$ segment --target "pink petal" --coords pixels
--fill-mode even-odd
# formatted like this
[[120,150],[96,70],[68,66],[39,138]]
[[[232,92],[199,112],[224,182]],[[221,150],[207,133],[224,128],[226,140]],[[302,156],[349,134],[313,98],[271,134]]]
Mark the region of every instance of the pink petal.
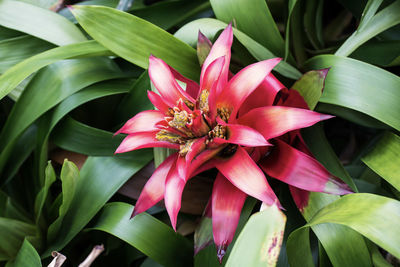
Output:
[[308,206],[310,192],[305,190],[303,190],[293,186],[289,186],[289,189],[291,193],[293,199],[300,212],[303,213],[305,207]]
[[292,107],[302,108],[305,109],[309,109],[309,107],[305,100],[304,99],[300,94],[298,91],[291,89],[292,90],[288,90],[288,97],[284,100],[282,105]]
[[269,205],[276,203],[280,204],[279,203],[278,199],[269,185],[265,176],[248,154],[242,147],[238,147],[234,155],[228,159],[223,159],[216,162],[216,168],[235,186],[239,189],[247,194],[256,198],[264,202]]
[[166,180],[165,184],[165,188],[164,199],[166,208],[169,215],[172,227],[176,231],[177,216],[181,207],[181,203],[182,193],[185,185],[188,179],[185,179],[179,175],[178,169],[173,166],[170,171]]
[[214,143],[229,143],[236,144],[249,147],[264,146],[272,145],[267,142],[263,135],[258,132],[250,127],[237,124],[226,124],[220,120],[218,121],[227,127],[228,137],[227,139],[218,138],[214,138]]
[[143,148],[156,147],[162,147],[174,149],[179,149],[179,145],[178,144],[174,144],[166,141],[160,141],[155,138],[155,137],[158,132],[159,131],[156,131],[152,132],[145,132],[128,135],[121,143],[115,152],[116,153],[122,153],[134,150]]
[[340,195],[352,193],[351,189],[343,182],[338,178],[328,172],[323,165],[313,158],[294,148],[280,140],[276,140],[276,145],[271,154],[259,163],[261,167],[269,176],[273,177],[293,186],[309,191],[321,192]]
[[203,34],[202,34],[200,30],[198,34],[197,49],[197,54],[200,65],[201,67],[209,54],[212,47],[212,44],[210,40]]
[[142,190],[138,200],[135,205],[134,210],[131,217],[133,217],[138,214],[145,211],[157,203],[162,200],[164,194],[165,186],[165,181],[168,173],[178,157],[178,153],[174,153],[164,160],[154,172],[147,182]]
[[243,69],[238,73],[229,81],[228,85],[223,88],[217,99],[217,108],[222,107],[228,108],[231,113],[230,117],[230,121],[234,120],[239,109],[242,104],[249,95],[257,88],[270,72],[281,60],[279,57],[252,64]]
[[333,116],[318,113],[310,110],[279,106],[269,106],[267,107],[262,107],[254,109],[242,116],[237,121],[238,123],[244,125],[254,128],[258,131],[268,140],[275,137],[280,136],[290,131],[302,128],[308,127],[320,121],[332,118]]
[[187,99],[193,103],[196,101],[180,87],[170,69],[168,65],[162,60],[153,56],[150,56],[149,61],[149,70],[148,68],[150,78],[154,85],[155,86],[165,102],[171,107],[175,106],[179,99],[185,100]]
[[271,72],[254,91],[244,102],[240,108],[239,115],[245,114],[252,109],[259,107],[268,106],[272,106],[274,102],[276,96],[279,91],[285,87]]
[[171,67],[170,68],[170,69],[175,79],[180,81],[186,84],[186,93],[188,93],[191,97],[195,99],[197,97],[199,90],[199,85],[194,81],[187,78],[182,75],[177,71]]
[[239,220],[242,208],[247,195],[230,183],[220,172],[217,176],[213,186],[212,197],[212,213],[213,235],[215,244],[217,247],[219,261],[222,262],[222,258],[226,251],[228,245],[232,242]]
[[200,86],[201,90],[206,90],[210,91],[214,84],[219,78],[221,75],[224,65],[225,61],[225,57],[223,56],[216,59],[210,64],[209,65],[205,71],[202,80],[200,80]]
[[160,95],[156,94],[155,92],[149,91],[148,92],[148,97],[151,103],[159,110],[164,114],[166,114],[169,110],[170,107],[164,102]]
[[162,112],[155,110],[147,110],[142,112],[141,112],[136,115],[125,123],[126,124],[113,135],[116,135],[120,133],[129,134],[131,134],[141,132],[147,132],[160,130],[156,127],[156,123],[160,122],[160,121],[164,120],[164,116]]
[[200,79],[201,82],[204,78],[206,70],[211,63],[216,59],[223,56],[225,57],[224,67],[221,73],[221,76],[218,82],[219,84],[218,88],[224,87],[228,80],[229,65],[231,56],[231,47],[233,39],[232,27],[230,23],[225,30],[221,34],[215,42],[211,49],[210,53],[205,60],[203,64]]

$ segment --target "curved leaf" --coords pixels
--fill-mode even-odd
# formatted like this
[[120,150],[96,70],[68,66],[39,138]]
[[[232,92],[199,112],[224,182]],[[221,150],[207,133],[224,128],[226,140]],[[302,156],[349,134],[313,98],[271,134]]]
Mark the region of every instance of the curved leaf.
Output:
[[[325,82],[325,88],[319,102],[332,104],[348,108],[364,113],[400,131],[400,104],[400,92],[398,89],[400,86],[400,77],[382,69],[353,59],[330,55],[325,55],[312,58],[306,64],[308,69],[315,69],[331,67]],[[370,103],[373,99],[373,104]]]
[[265,1],[263,0],[227,0],[223,1],[215,0],[211,0],[212,7],[215,14],[218,19],[227,23],[233,22],[235,28],[246,34],[253,39],[276,55],[282,57],[284,56],[284,41],[273,18]]
[[79,179],[76,185],[76,190],[70,206],[64,218],[60,229],[54,241],[48,244],[46,251],[41,255],[44,257],[48,256],[54,250],[60,250],[71,241],[73,237],[81,231],[85,226],[105,204],[129,178],[147,164],[152,158],[152,150],[131,151],[131,157],[127,159],[119,157],[89,157],[86,161],[81,170]]
[[134,207],[126,203],[113,202],[105,205],[96,219],[95,224],[90,230],[98,230],[107,232],[123,240],[139,250],[151,258],[164,266],[191,266],[193,258],[193,244],[179,234],[174,232],[171,227],[168,226],[146,213],[142,213],[130,219],[133,208]]
[[4,74],[0,76],[0,99],[1,99],[13,90],[21,82],[30,75],[44,67],[60,60],[86,56],[106,55],[110,55],[109,51],[95,41],[88,41],[81,43],[55,48],[42,53],[27,59],[8,69]]
[[280,252],[280,248],[282,243],[286,220],[286,216],[274,205],[267,207],[258,213],[252,215],[240,234],[233,248],[226,264],[226,266],[275,266]]
[[36,267],[40,267],[42,266],[39,254],[38,253],[32,245],[27,239],[25,239],[21,246],[15,259],[12,263],[7,263],[7,267],[14,267],[25,266]]
[[36,226],[31,224],[16,220],[2,217],[0,217],[0,260],[6,260],[14,258],[17,254],[22,244],[25,237],[28,236],[32,236],[36,234]]
[[309,248],[309,241],[308,233],[309,227],[321,224],[332,223],[343,225],[349,227],[363,235],[396,257],[400,257],[400,249],[398,245],[400,241],[400,226],[398,222],[400,219],[400,202],[392,199],[376,195],[363,193],[358,193],[347,195],[332,203],[322,209],[310,220],[308,224],[292,233],[289,237],[287,245],[291,266],[314,266],[310,264],[311,254]]
[[2,130],[0,137],[3,142],[0,145],[2,152],[0,156],[0,169],[2,169],[17,137],[35,120],[45,112],[70,95],[93,83],[104,80],[124,76],[110,59],[102,58],[91,58],[89,59],[81,59],[77,60],[61,61],[41,72],[36,75],[19,99],[8,118],[6,123]]
[[[227,24],[217,20],[208,18],[203,18],[191,22],[180,28],[175,34],[176,37],[194,47],[197,43],[198,33],[199,29],[205,35],[210,38],[214,37],[218,31],[223,30],[227,25]],[[233,32],[236,38],[243,44],[253,57],[259,61],[276,57],[273,53],[266,48],[255,41],[242,32],[236,29],[233,29]],[[282,61],[273,69],[279,73],[286,77],[296,80],[301,77],[302,74],[297,69],[286,62]]]
[[389,132],[387,132],[379,142],[375,145],[374,149],[361,159],[369,168],[370,168],[388,182],[392,185],[400,192],[400,138],[399,136]]
[[0,42],[0,73],[4,73],[8,69],[21,61],[34,55],[54,47],[54,45],[34,37],[30,36],[21,36],[1,41]]
[[114,137],[113,133],[91,127],[68,117],[58,124],[58,125],[54,130],[51,136],[51,140],[58,146],[67,150],[91,156],[112,156],[124,138],[124,136],[120,135]]
[[[74,6],[71,10],[78,21],[87,32],[97,41],[119,56],[143,68],[147,68],[149,63],[148,61],[150,54],[163,59],[168,64],[189,78],[198,80],[200,71],[197,59],[196,51],[167,32],[148,22],[135,16],[108,7],[92,6]],[[112,23],[104,23],[104,21],[112,21]]]
[[373,37],[391,27],[400,23],[400,1],[394,1],[393,3],[382,10],[375,15],[364,23],[360,24],[360,28],[349,37],[336,52],[335,55],[340,56],[347,56],[350,54],[361,45]]
[[0,25],[16,30],[21,31],[60,46],[85,41],[87,40],[80,30],[70,21],[54,12],[26,3],[20,1],[2,0],[0,3]]

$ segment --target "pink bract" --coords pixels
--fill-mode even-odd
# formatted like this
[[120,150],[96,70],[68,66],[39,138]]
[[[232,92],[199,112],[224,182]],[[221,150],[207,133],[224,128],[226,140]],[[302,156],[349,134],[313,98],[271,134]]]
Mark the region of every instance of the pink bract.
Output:
[[[141,112],[127,122],[117,133],[129,134],[118,147],[116,154],[148,147],[164,147],[178,150],[158,167],[145,186],[137,202],[132,216],[143,212],[163,199],[171,221],[172,227],[176,229],[177,216],[180,209],[182,192],[188,180],[200,172],[212,168],[217,168],[219,172],[214,184],[211,201],[214,241],[218,250],[218,256],[221,260],[234,235],[245,198],[249,195],[269,205],[277,205],[281,207],[278,199],[270,186],[264,173],[301,190],[291,189],[292,194],[302,194],[303,190],[337,194],[344,194],[352,192],[347,185],[331,174],[308,152],[298,130],[333,117],[308,110],[302,98],[284,87],[270,71],[282,60],[275,58],[255,63],[246,67],[230,78],[229,67],[233,34],[230,24],[216,40],[203,64],[200,79],[200,85],[185,78],[167,65],[162,59],[150,55],[149,62],[149,76],[160,95],[149,91],[149,99],[157,109]],[[187,83],[185,91],[179,84],[177,80]],[[295,200],[304,199],[304,195],[294,195]],[[276,96],[282,90],[284,98]]]

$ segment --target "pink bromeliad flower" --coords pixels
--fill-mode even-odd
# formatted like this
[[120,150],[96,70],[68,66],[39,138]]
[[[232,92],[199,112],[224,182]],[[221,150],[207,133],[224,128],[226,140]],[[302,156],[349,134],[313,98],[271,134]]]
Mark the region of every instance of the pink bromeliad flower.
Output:
[[[233,38],[232,27],[229,25],[216,40],[202,66],[200,84],[185,78],[160,59],[153,56],[149,58],[149,76],[159,94],[149,91],[147,96],[157,109],[144,111],[131,118],[116,134],[121,133],[128,134],[115,152],[120,153],[148,147],[176,148],[177,152],[169,156],[155,171],[146,184],[136,203],[132,217],[148,209],[163,199],[173,228],[176,229],[177,215],[181,206],[181,197],[185,185],[190,178],[201,172],[211,168],[217,168],[219,172],[215,180],[212,193],[211,203],[214,241],[218,250],[218,256],[221,260],[234,235],[246,196],[249,195],[269,205],[280,205],[279,201],[269,185],[264,172],[269,176],[280,180],[294,187],[305,190],[337,194],[345,194],[351,192],[347,185],[331,174],[302,147],[296,150],[296,139],[302,140],[298,129],[310,126],[318,122],[333,117],[308,110],[307,105],[301,105],[302,98],[291,101],[292,97],[281,98],[278,105],[273,105],[278,92],[285,88],[270,72],[282,59],[275,58],[259,62],[248,66],[233,76],[229,73],[230,51]],[[177,80],[186,83],[185,91],[180,85]]]

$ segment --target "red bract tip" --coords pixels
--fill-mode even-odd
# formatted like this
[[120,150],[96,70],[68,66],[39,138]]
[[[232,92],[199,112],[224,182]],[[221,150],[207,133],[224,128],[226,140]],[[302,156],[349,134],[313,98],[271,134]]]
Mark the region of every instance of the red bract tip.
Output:
[[217,248],[217,256],[220,264],[222,264],[222,262],[223,258],[226,253],[227,245],[225,244],[221,244],[223,245],[219,245]]
[[66,5],[66,6],[71,12],[75,7],[73,5]]

